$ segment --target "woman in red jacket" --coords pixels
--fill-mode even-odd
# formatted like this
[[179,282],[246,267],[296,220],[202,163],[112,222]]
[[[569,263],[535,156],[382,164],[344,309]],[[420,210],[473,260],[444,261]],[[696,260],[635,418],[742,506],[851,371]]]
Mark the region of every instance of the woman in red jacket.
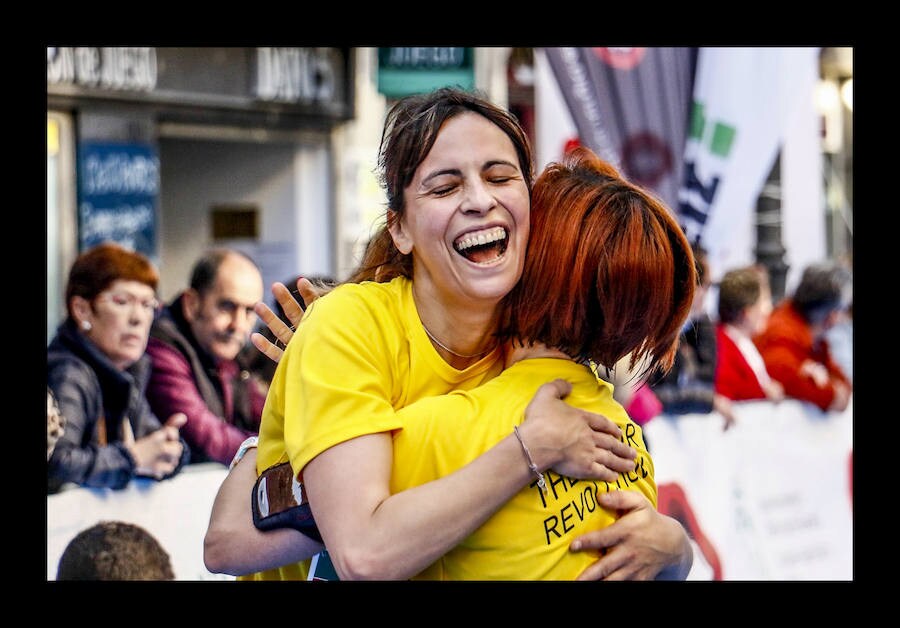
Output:
[[852,276],[849,269],[837,263],[830,262],[810,265],[806,268],[798,285],[791,298],[785,300],[773,311],[765,330],[755,341],[764,360],[768,373],[782,384],[786,396],[814,404],[824,411],[843,411],[848,407],[852,388],[850,380],[833,358],[825,335],[828,330],[841,320],[852,298]]

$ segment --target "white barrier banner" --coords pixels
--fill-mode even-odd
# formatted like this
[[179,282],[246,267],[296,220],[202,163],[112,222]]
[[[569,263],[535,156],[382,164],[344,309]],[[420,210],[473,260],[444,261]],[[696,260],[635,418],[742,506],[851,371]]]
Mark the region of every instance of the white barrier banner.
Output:
[[188,466],[174,478],[160,482],[142,479],[134,480],[123,490],[74,488],[47,497],[47,580],[55,580],[59,560],[69,541],[83,530],[101,521],[122,521],[139,525],[152,534],[169,554],[176,580],[234,580],[232,576],[209,573],[203,562],[203,542],[214,498],[227,473],[227,468],[218,463],[205,463]]
[[661,415],[643,426],[659,484],[659,510],[680,520],[695,542],[695,563],[689,579],[754,580],[853,580],[852,441],[852,404],[844,413],[824,413],[812,405],[790,400],[776,404],[764,401],[736,403],[737,426],[722,432],[723,419],[719,414]]
[[[813,406],[794,401],[777,403],[746,402],[735,405],[739,424],[724,433],[719,414],[656,417],[644,426],[659,485],[659,509],[680,520],[694,540],[695,559],[689,580],[852,580],[852,405],[843,413],[823,413]],[[47,578],[54,581],[59,559],[69,541],[79,532],[102,520],[119,520],[139,524],[155,536],[170,555],[177,580],[232,580],[230,576],[210,573],[202,563],[203,541],[214,497],[228,471],[221,465],[211,463],[189,466],[175,478],[162,482],[135,480],[124,490],[74,488],[47,497]]]

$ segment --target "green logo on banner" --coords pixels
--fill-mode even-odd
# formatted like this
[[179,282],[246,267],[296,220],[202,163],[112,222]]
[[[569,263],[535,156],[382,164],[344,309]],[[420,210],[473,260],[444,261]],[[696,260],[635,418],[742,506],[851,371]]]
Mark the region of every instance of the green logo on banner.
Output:
[[[711,153],[724,158],[729,154],[736,135],[736,128],[721,121],[716,121],[713,126],[708,146]],[[707,126],[704,104],[697,102],[693,103],[689,135],[690,139],[702,142],[704,131]]]

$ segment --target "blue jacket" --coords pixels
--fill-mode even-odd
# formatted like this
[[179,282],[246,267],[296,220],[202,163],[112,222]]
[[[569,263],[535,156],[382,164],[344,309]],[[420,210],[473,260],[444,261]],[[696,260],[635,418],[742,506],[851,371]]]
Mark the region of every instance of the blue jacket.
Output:
[[[88,487],[122,489],[135,477],[135,462],[122,442],[121,425],[126,416],[136,440],[161,428],[161,423],[151,410],[144,394],[150,371],[150,361],[146,355],[124,372],[117,369],[99,349],[78,332],[74,320],[68,319],[60,325],[47,350],[48,385],[56,396],[60,411],[66,421],[65,428],[48,463],[48,493],[56,492],[65,483],[71,482]],[[189,459],[189,448],[182,438],[184,449],[180,463],[169,477],[179,472]]]

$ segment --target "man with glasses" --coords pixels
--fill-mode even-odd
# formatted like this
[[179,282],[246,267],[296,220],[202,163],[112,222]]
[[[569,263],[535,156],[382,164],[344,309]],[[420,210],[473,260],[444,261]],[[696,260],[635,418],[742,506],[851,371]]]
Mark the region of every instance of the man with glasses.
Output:
[[147,350],[152,360],[152,371],[147,396],[153,410],[162,417],[180,411],[189,417],[181,433],[191,447],[191,463],[217,461],[227,465],[247,437],[257,433],[266,391],[265,384],[252,375],[239,358],[256,321],[254,305],[263,298],[263,281],[259,268],[251,258],[238,250],[218,248],[205,253],[193,266],[189,287],[164,308],[153,324]]

